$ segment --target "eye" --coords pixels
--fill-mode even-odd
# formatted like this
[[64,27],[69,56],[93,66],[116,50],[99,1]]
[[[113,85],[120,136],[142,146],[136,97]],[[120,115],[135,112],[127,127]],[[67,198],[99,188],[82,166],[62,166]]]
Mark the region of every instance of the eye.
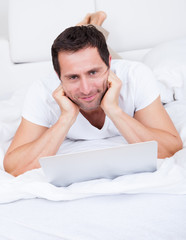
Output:
[[74,80],[78,79],[78,76],[76,75],[71,75],[73,76],[69,76],[69,80]]
[[92,70],[94,71],[90,71],[90,75],[94,75],[98,72],[96,71]]

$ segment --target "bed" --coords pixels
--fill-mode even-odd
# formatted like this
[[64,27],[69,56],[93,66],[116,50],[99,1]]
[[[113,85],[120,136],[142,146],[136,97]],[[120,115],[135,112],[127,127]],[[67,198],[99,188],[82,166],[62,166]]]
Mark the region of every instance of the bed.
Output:
[[[0,178],[0,240],[26,240],[38,239],[51,240],[104,240],[121,240],[146,239],[155,240],[186,239],[186,100],[186,17],[185,13],[186,2],[182,0],[132,0],[117,0],[113,1],[99,0],[41,0],[9,0],[9,39],[0,39]],[[53,71],[50,54],[50,47],[53,40],[62,30],[80,21],[87,12],[93,12],[100,10],[106,11],[108,16],[103,25],[110,33],[108,41],[109,45],[124,58],[133,61],[141,61],[151,68],[157,80],[163,105],[177,128],[183,142],[183,149],[177,152],[174,156],[164,159],[157,159],[158,170],[153,173],[142,173],[122,176],[112,180],[106,179],[100,179],[73,184],[66,188],[58,188],[48,183],[41,169],[32,170],[15,178],[3,170],[3,158],[21,120],[21,113],[25,95],[32,82],[47,76]],[[86,142],[65,140],[65,152],[104,147],[117,145],[121,143],[121,137],[117,137],[110,139],[97,140]]]

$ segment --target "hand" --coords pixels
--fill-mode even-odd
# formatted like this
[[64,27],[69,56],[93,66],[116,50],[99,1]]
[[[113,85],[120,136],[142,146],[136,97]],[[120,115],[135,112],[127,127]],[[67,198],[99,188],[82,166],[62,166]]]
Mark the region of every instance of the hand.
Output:
[[110,73],[108,79],[108,89],[106,93],[105,94],[104,98],[103,98],[101,103],[101,107],[104,111],[107,116],[111,115],[113,111],[117,109],[119,106],[119,98],[120,92],[122,85],[122,84],[121,80],[117,77],[115,73],[110,70]]
[[55,100],[59,106],[61,110],[62,115],[67,115],[71,117],[75,120],[79,112],[79,107],[70,100],[66,95],[61,84],[60,84],[56,90],[54,91],[52,95]]

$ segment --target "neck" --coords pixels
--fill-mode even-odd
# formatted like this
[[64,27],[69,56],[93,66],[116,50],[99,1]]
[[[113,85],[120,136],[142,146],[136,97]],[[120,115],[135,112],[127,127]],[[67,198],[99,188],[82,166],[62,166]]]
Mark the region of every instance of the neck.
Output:
[[81,114],[84,116],[90,117],[94,115],[104,114],[104,112],[101,107],[99,107],[96,109],[88,111],[83,111],[85,110],[80,109]]
[[103,127],[105,119],[105,114],[102,108],[100,107],[96,109],[91,111],[86,111],[80,110],[81,114],[94,126],[100,129]]

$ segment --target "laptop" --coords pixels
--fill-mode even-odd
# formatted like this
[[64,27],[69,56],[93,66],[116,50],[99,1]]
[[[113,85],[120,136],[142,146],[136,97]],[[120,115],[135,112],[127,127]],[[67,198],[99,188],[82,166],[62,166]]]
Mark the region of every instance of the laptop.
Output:
[[139,173],[144,172],[153,172],[157,170],[157,141],[149,141],[147,142],[138,143],[132,144],[128,144],[112,147],[89,151],[85,151],[67,154],[64,154],[47,157],[43,157],[39,159],[39,161],[48,181],[54,185],[60,187],[66,187],[73,183],[97,179],[103,178],[112,179],[122,175]]

